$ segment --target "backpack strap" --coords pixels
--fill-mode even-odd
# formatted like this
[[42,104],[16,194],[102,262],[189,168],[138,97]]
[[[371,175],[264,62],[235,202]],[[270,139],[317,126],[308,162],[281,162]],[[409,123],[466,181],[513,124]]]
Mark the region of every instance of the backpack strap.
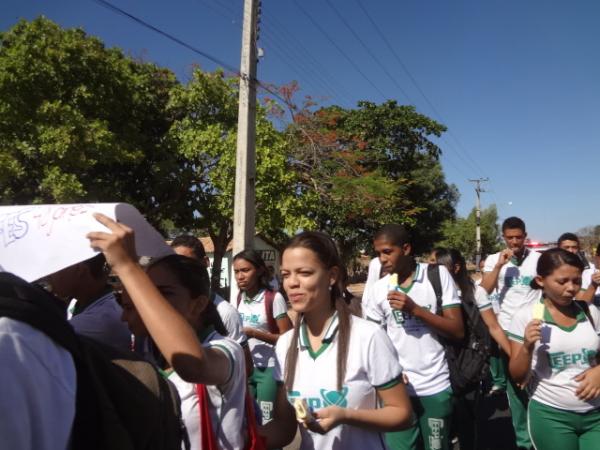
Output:
[[595,324],[592,316],[590,310],[589,305],[587,302],[580,300],[574,300],[577,305],[581,308],[589,321],[594,329],[595,331]]
[[427,269],[427,275],[430,282],[434,290],[436,298],[436,306],[437,304],[436,314],[442,315],[442,290],[439,266],[438,264],[428,264]]
[[237,296],[237,307],[239,310],[239,306],[241,302],[242,296],[242,295],[241,291],[238,291]]
[[257,419],[254,407],[254,401],[252,396],[246,390],[245,403],[245,414],[248,437],[244,450],[266,450],[267,448],[265,438],[259,434],[258,429]]
[[199,428],[201,435],[200,444],[200,448],[204,450],[218,450],[218,445],[214,430],[213,430],[209,405],[208,393],[206,385],[202,384],[196,384],[195,386],[198,399],[199,421]]
[[279,329],[276,322],[275,318],[273,316],[273,306],[276,293],[275,291],[269,289],[265,289],[264,298],[264,303],[267,320],[268,328],[269,328],[269,332],[275,334],[279,334]]

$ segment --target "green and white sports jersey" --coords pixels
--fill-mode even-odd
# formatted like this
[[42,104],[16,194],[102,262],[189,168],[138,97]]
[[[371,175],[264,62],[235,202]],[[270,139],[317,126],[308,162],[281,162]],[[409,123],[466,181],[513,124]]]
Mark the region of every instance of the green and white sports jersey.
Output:
[[[437,394],[450,386],[449,371],[443,346],[439,342],[437,333],[419,319],[407,313],[391,308],[387,298],[390,274],[376,282],[373,291],[373,298],[369,305],[368,318],[379,323],[387,326],[387,331],[399,356],[399,361],[407,376],[409,383],[407,387],[410,395],[415,396],[427,396]],[[413,284],[407,289],[402,289],[415,303],[435,314],[437,309],[437,301],[434,289],[427,276],[427,264],[419,263],[414,274]],[[442,308],[460,307],[460,299],[451,276],[445,267],[440,265],[439,269],[442,291]]]
[[[263,331],[270,332],[266,315],[266,311],[264,301],[265,290],[263,289],[253,298],[249,298],[244,291],[242,297],[237,309],[242,319],[243,325],[245,327],[257,328]],[[250,338],[248,342],[252,357],[254,366],[262,368],[275,366],[274,346],[258,339]],[[287,315],[287,305],[282,295],[278,291],[275,295],[273,303],[273,318],[277,320]]]
[[[525,258],[519,266],[512,259],[500,269],[497,286],[498,297],[498,301],[500,305],[500,312],[498,320],[502,328],[506,331],[509,329],[512,316],[522,305],[540,300],[541,291],[531,289],[530,284],[537,274],[537,262],[541,254],[537,252],[526,250],[527,254]],[[486,260],[483,271],[488,272],[493,271],[495,266],[498,261],[500,253],[490,255]]]
[[476,284],[474,293],[475,301],[477,306],[480,311],[484,311],[492,308],[492,303],[486,291],[480,286]]
[[[207,391],[209,395],[209,407],[212,427],[219,448],[225,449],[240,450],[245,449],[245,402],[246,390],[245,359],[242,347],[230,338],[222,336],[215,331],[211,329],[202,341],[202,346],[220,350],[228,357],[230,364],[230,377],[224,384],[217,386],[207,386]],[[196,385],[182,380],[176,372],[171,372],[168,378],[176,387],[181,400],[182,417],[188,433],[190,441],[191,450],[201,450],[201,445],[200,413]]]
[[[589,305],[590,314],[596,327],[593,327],[581,308],[577,305],[579,309],[577,316],[577,323],[572,327],[567,329],[556,324],[548,310],[544,307],[544,318],[542,328],[542,339],[535,344],[532,360],[532,378],[529,384],[530,393],[532,398],[541,403],[555,408],[577,412],[585,412],[600,407],[600,398],[587,402],[578,399],[575,393],[579,383],[573,380],[576,376],[591,367],[596,365],[595,358],[600,346],[600,313],[597,307]],[[535,303],[521,307],[514,316],[508,334],[509,339],[523,344],[524,332],[527,325],[533,318],[533,307]]]
[[[291,403],[298,397],[306,399],[309,406],[314,410],[333,405],[355,409],[374,409],[378,407],[376,389],[390,388],[401,382],[401,370],[395,350],[387,335],[379,326],[357,317],[351,316],[351,331],[346,373],[342,391],[337,390],[337,378],[336,374],[338,341],[338,318],[336,312],[324,335],[322,347],[316,350],[311,349],[305,323],[300,324],[299,347],[293,390],[288,395]],[[316,434],[301,426],[301,449],[335,449],[340,450],[387,449],[380,433],[348,425],[339,425],[324,435]],[[280,336],[276,347],[277,361],[274,376],[277,381],[283,382],[283,371],[289,346],[293,336],[293,329]]]
[[[592,277],[593,274],[598,271],[598,267],[597,269],[593,264],[590,264],[590,267],[584,270],[582,274],[582,285],[581,290],[585,290],[590,286]],[[600,296],[600,287],[598,287],[594,295],[596,297]]]

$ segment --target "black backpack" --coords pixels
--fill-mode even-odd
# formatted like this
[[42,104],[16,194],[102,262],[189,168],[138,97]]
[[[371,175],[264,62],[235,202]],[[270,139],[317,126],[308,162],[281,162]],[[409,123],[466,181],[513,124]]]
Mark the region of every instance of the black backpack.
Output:
[[[487,327],[482,319],[477,304],[464,298],[461,303],[461,308],[465,332],[463,340],[457,343],[440,336],[440,341],[444,347],[447,361],[449,368],[451,385],[455,394],[459,395],[475,387],[489,375],[489,359],[491,348],[491,336]],[[434,289],[437,301],[437,313],[441,315],[442,309],[442,290],[439,269],[439,265],[429,263],[428,270],[428,278]]]
[[173,385],[162,377],[154,366],[131,353],[124,353],[82,336],[77,336],[65,317],[64,311],[54,296],[42,289],[8,273],[0,273],[0,317],[6,317],[23,322],[43,332],[72,355],[77,375],[76,404],[75,417],[71,434],[71,448],[75,450],[180,450],[185,434],[181,418],[179,397]]

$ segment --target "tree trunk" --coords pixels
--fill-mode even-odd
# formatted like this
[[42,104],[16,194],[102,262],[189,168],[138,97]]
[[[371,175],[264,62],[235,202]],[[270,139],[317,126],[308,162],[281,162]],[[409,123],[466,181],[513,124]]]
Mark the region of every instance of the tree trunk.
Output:
[[229,286],[220,287],[220,281],[222,266],[222,261],[226,251],[229,240],[227,234],[227,228],[223,228],[219,230],[219,234],[210,233],[210,236],[213,242],[214,250],[214,254],[211,275],[211,291],[216,292],[229,301]]

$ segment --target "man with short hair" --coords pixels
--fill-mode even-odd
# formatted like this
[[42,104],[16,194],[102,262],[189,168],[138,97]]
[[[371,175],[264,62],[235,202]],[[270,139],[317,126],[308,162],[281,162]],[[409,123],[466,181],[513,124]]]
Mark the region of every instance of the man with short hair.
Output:
[[[498,301],[500,305],[499,322],[506,334],[514,314],[521,306],[539,300],[540,292],[532,289],[530,285],[537,273],[537,263],[540,253],[528,249],[525,245],[527,235],[524,221],[517,217],[509,217],[502,223],[502,233],[506,248],[500,252],[491,255],[486,258],[481,285],[490,295],[496,288],[498,293]],[[507,392],[511,411],[512,421],[515,432],[518,447],[529,449],[532,445],[527,426],[527,409],[528,397],[525,391],[513,383],[508,372],[508,364],[507,355],[502,354],[503,370],[508,381]]]
[[[228,332],[228,336],[243,346],[247,343],[247,339],[242,330],[243,324],[240,315],[234,306],[214,291],[211,296],[223,323]],[[207,271],[210,263],[203,245],[199,239],[190,235],[179,235],[170,244],[175,253],[195,259],[203,265]]]
[[589,303],[593,302],[596,296],[600,296],[600,273],[594,264],[590,262],[582,255],[578,235],[568,232],[562,234],[557,241],[557,247],[561,248],[577,255],[581,258],[584,264],[585,268],[582,274],[582,280],[581,291],[577,294],[576,299],[585,301]]
[[121,320],[122,308],[118,303],[114,291],[108,282],[110,271],[103,254],[100,253],[94,257],[63,269],[46,277],[53,293],[67,303],[74,299],[76,300],[70,321],[77,334],[83,335],[124,352],[131,352],[131,335],[126,324]]

